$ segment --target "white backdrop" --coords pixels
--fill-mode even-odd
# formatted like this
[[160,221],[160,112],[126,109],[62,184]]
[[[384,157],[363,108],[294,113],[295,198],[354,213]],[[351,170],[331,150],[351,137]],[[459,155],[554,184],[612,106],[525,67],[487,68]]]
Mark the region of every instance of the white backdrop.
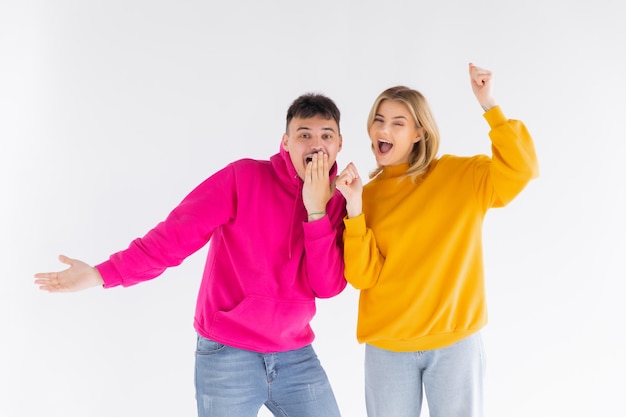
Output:
[[[442,152],[466,155],[489,152],[488,127],[468,85],[468,61],[495,71],[495,97],[509,117],[523,119],[534,136],[542,173],[509,207],[489,212],[484,233],[490,322],[484,332],[488,361],[486,405],[488,416],[618,416],[623,406],[623,376],[626,371],[622,282],[626,276],[624,132],[626,83],[624,8],[619,1],[396,1],[170,1],[160,0],[54,1],[2,0],[0,7],[0,395],[0,416],[194,416],[193,364],[195,338],[192,323],[196,295],[207,247],[153,281],[130,288],[94,289],[74,294],[46,294],[33,286],[33,273],[65,268],[55,258],[60,253],[96,264],[154,226],[198,183],[230,161],[243,157],[266,158],[278,151],[286,109],[294,98],[307,91],[323,92],[334,99],[342,111],[343,150],[337,158],[341,168],[353,160],[364,175],[374,167],[365,127],[367,112],[376,95],[386,87],[402,83],[421,90],[429,99],[442,133]],[[363,348],[354,339],[358,293],[350,287],[338,297],[318,302],[315,346],[333,384],[344,417],[365,416],[362,374]]]

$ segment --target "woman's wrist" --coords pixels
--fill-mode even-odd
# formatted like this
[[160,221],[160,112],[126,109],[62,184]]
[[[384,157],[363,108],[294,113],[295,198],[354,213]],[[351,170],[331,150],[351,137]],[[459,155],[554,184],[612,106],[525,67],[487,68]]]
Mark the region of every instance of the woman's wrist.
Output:
[[350,218],[358,217],[362,212],[362,204],[360,200],[359,200],[355,202],[349,202],[346,207],[347,217]]
[[497,106],[497,105],[495,101],[496,100],[490,99],[480,104],[483,109],[485,113],[486,112]]

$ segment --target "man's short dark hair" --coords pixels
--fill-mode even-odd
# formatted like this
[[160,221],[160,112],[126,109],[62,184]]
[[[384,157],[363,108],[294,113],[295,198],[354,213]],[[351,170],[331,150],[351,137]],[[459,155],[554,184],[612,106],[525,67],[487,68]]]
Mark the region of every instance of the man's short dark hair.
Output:
[[340,111],[334,102],[329,98],[321,94],[307,93],[295,99],[288,109],[286,119],[286,129],[288,130],[290,122],[294,117],[301,118],[311,118],[319,116],[325,119],[334,119],[339,129],[340,119]]

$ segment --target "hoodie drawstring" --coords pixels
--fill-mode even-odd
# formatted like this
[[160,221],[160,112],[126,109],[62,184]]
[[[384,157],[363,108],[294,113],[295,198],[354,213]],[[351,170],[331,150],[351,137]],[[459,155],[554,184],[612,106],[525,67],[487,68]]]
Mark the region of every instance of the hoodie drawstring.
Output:
[[302,187],[298,187],[298,191],[295,195],[293,205],[292,211],[292,215],[290,219],[289,237],[288,246],[288,251],[289,259],[293,258],[292,257],[292,243],[294,224],[295,223],[298,204],[298,199],[302,194]]

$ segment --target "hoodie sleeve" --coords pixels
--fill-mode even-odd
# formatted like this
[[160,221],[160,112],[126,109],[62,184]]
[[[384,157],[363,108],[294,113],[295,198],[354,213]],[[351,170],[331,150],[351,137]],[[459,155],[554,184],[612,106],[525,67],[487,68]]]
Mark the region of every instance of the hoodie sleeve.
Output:
[[348,285],[344,277],[343,242],[342,236],[344,227],[342,219],[345,215],[345,204],[338,191],[327,206],[327,215],[316,221],[304,223],[305,245],[305,264],[309,285],[317,298],[327,298],[337,295]]
[[127,249],[113,254],[108,260],[96,266],[104,281],[104,287],[129,286],[157,277],[167,268],[178,265],[186,258],[201,248],[208,242],[216,228],[232,220],[236,211],[237,202],[234,183],[234,172],[231,164],[208,178],[187,195],[182,201],[168,216],[145,235],[132,241]]

